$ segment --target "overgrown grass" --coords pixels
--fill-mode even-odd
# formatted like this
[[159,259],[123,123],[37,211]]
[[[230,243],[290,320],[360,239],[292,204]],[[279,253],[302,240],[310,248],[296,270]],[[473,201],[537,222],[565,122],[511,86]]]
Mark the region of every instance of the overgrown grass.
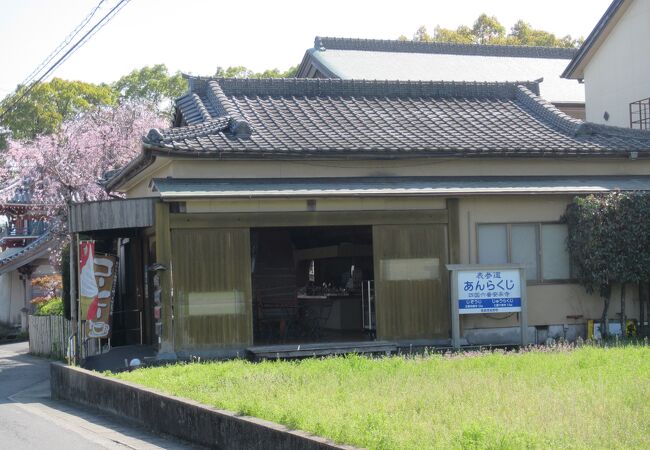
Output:
[[518,353],[488,352],[450,356],[396,357],[373,359],[357,356],[284,362],[251,363],[239,360],[219,363],[196,363],[144,369],[120,374],[116,377],[246,415],[260,417],[348,444],[377,449],[461,448],[474,449],[567,448],[650,448],[650,348],[646,346],[628,346],[605,348],[586,346],[575,349],[535,350]]

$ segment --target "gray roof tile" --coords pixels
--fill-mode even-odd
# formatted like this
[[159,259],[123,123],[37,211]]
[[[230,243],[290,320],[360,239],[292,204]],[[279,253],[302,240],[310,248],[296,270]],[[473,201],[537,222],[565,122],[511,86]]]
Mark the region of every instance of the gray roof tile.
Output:
[[584,86],[574,81],[560,78],[569,60],[576,55],[578,49],[543,47],[414,42],[410,41],[339,38],[330,37],[316,37],[314,47],[307,50],[298,70],[298,77],[312,76],[322,78],[401,80],[502,82],[510,81],[543,79],[540,89],[542,98],[557,104],[572,103],[584,103]]
[[[145,141],[151,148],[173,153],[209,156],[262,158],[273,157],[366,157],[373,158],[423,156],[539,156],[610,155],[627,156],[629,152],[650,153],[650,133],[591,124],[570,118],[537,96],[538,84],[533,82],[513,83],[497,83],[377,81],[329,79],[224,79],[190,78],[191,93],[177,100],[178,111],[189,125],[151,134]],[[210,119],[204,119],[205,111],[210,111]]]
[[571,59],[577,54],[577,49],[569,48],[529,46],[465,44],[433,42],[424,42],[391,40],[321,37],[316,36],[313,49],[320,50],[344,50],[401,53],[418,53],[487,56],[562,59]]

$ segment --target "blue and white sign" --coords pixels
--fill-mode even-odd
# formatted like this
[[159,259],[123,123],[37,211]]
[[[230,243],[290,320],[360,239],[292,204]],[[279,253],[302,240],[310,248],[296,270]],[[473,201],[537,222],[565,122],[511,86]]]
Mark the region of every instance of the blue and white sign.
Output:
[[521,311],[521,283],[519,270],[506,269],[502,270],[479,271],[467,270],[459,270],[457,285],[459,314],[504,313]]

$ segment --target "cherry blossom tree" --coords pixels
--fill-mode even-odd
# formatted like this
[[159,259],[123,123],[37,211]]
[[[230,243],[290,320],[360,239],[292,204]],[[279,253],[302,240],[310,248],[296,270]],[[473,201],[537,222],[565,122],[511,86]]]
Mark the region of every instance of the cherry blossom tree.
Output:
[[[52,232],[62,237],[67,233],[67,220],[69,203],[108,199],[108,195],[100,183],[106,172],[120,168],[126,164],[141,151],[141,138],[152,128],[163,128],[168,125],[166,121],[149,108],[139,104],[125,103],[115,107],[99,107],[64,123],[59,131],[53,134],[39,136],[29,141],[9,140],[8,147],[0,157],[0,180],[5,184],[12,179],[23,179],[30,186],[32,203],[41,206],[46,212]],[[4,195],[11,196],[10,191]]]

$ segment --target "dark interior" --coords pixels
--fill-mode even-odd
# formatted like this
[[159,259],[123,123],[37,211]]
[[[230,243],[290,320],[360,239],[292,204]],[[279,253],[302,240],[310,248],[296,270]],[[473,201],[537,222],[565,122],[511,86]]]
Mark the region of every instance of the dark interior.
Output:
[[368,298],[374,275],[372,247],[372,228],[368,226],[335,226],[331,227],[261,228],[251,229],[251,252],[254,323],[254,340],[256,345],[300,342],[307,343],[369,340],[375,337],[372,322],[372,300]]

